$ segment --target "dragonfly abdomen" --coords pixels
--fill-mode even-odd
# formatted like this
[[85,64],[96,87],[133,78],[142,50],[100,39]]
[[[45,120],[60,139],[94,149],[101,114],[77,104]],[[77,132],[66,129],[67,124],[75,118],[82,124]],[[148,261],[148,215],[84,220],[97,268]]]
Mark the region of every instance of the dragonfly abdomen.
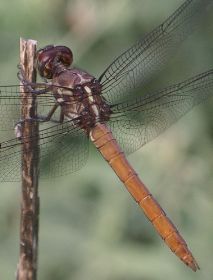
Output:
[[96,147],[100,152],[106,161],[107,161],[119,178],[124,184],[129,192],[133,197],[142,209],[147,217],[151,222],[159,234],[171,250],[187,265],[193,270],[195,271],[200,268],[197,263],[192,254],[188,248],[186,243],[180,234],[175,226],[166,215],[162,208],[154,198],[147,188],[140,179],[137,174],[131,166],[127,160],[113,136],[111,132],[106,125],[98,123],[90,132],[90,137],[92,141]]

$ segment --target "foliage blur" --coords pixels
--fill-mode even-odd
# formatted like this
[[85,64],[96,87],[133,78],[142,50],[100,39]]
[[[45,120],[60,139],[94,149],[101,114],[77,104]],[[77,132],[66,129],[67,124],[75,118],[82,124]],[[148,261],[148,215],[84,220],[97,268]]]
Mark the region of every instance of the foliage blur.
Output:
[[[212,155],[213,141],[213,99],[207,103],[195,109],[157,139],[129,157],[132,164],[186,239],[201,267],[201,271],[195,274],[186,267],[168,250],[145,217],[99,154],[91,147],[90,157],[85,167],[79,172],[50,181],[40,181],[40,197],[41,201],[40,220],[40,238],[38,279],[43,280],[81,280],[86,279],[119,280],[124,279],[138,280],[185,279],[195,279],[210,280],[213,276],[213,220],[213,159]],[[98,77],[109,63],[120,53],[160,23],[176,9],[183,1],[177,0],[88,0],[41,0],[26,0],[12,1],[1,0],[0,11],[0,67],[0,85],[17,83],[16,73],[19,56],[19,36],[38,40],[40,47],[49,44],[67,45],[73,49],[75,64]],[[203,23],[196,32],[182,45],[177,54],[150,85],[156,89],[184,79],[211,68],[213,60],[213,41],[212,37],[213,23],[210,15]],[[14,279],[19,250],[20,183],[6,183],[1,185],[0,206],[0,279]]]

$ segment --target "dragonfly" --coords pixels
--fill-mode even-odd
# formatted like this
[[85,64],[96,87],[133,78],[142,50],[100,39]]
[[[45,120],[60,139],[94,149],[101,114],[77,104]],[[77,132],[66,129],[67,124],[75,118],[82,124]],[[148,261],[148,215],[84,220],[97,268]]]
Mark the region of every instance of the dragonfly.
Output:
[[[84,165],[88,156],[88,141],[92,142],[117,175],[132,196],[141,208],[158,233],[175,255],[194,271],[200,268],[180,233],[144,184],[128,161],[126,155],[134,152],[153,139],[195,106],[201,103],[213,94],[213,69],[199,74],[184,81],[154,92],[144,93],[143,86],[179,47],[183,40],[191,33],[210,7],[212,0],[186,0],[177,10],[160,25],[114,60],[98,78],[81,69],[72,66],[73,60],[73,53],[68,47],[49,45],[37,51],[37,70],[43,79],[42,83],[32,83],[26,80],[20,68],[19,76],[22,85],[0,86],[0,128],[3,134],[7,135],[8,131],[15,132],[15,136],[4,139],[0,144],[0,181],[16,181],[20,178],[21,156],[21,148],[24,143],[31,143],[38,134],[27,137],[23,136],[23,124],[35,122],[39,123],[40,171],[41,178],[45,178],[64,175],[78,170]],[[20,93],[20,88],[27,93],[27,99],[36,97],[37,107],[36,119],[20,119],[20,106],[24,106]]]

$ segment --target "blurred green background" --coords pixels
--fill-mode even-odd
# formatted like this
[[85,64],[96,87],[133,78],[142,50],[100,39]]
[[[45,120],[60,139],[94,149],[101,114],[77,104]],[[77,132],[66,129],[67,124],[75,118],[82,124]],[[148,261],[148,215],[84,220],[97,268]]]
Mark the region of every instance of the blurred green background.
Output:
[[[92,147],[88,163],[81,171],[52,181],[40,182],[41,209],[40,214],[40,239],[38,280],[81,280],[85,279],[120,280],[137,280],[186,279],[196,279],[209,280],[213,278],[213,159],[212,155],[213,141],[213,99],[196,108],[157,139],[128,158],[143,180],[153,193],[185,238],[201,266],[201,270],[195,274],[182,264],[165,246],[143,214],[99,154]],[[0,0],[0,81],[1,85],[18,83],[16,77],[19,54],[19,37],[37,39],[40,47],[49,44],[67,45],[73,49],[75,64],[98,77],[110,62],[119,54],[146,33],[150,31],[174,11],[184,1],[176,0],[68,0],[64,1],[56,0]],[[184,79],[211,68],[213,64],[213,24],[211,14],[195,33],[182,45],[177,54],[168,64],[165,70],[160,73],[151,86],[156,89]],[[1,183],[0,208],[0,279],[14,279],[19,250],[20,183]]]

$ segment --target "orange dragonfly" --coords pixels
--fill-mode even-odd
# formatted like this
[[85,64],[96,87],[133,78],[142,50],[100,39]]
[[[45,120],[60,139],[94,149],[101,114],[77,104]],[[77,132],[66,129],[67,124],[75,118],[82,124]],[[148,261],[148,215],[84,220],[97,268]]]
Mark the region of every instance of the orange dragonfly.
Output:
[[[211,5],[213,0],[187,0],[166,20],[159,26],[141,40],[127,50],[111,63],[99,78],[97,79],[85,71],[70,66],[73,61],[73,55],[70,49],[64,46],[47,46],[37,51],[37,69],[41,77],[46,80],[42,83],[30,83],[25,78],[20,68],[19,76],[24,90],[29,94],[27,98],[37,97],[38,113],[36,118],[20,119],[20,111],[21,99],[19,95],[20,90],[19,86],[0,86],[0,124],[1,130],[14,129],[14,122],[16,137],[0,143],[0,181],[16,181],[19,176],[21,163],[21,145],[33,141],[34,134],[29,138],[23,136],[22,131],[25,123],[39,122],[40,169],[41,177],[57,176],[78,170],[86,161],[88,150],[87,140],[90,139],[123,183],[167,245],[181,260],[194,271],[200,268],[183,238],[131,166],[124,153],[130,154],[154,138],[182,116],[194,106],[207,99],[213,92],[213,69],[161,90],[151,93],[144,93],[142,87],[147,79],[167,60],[179,46],[186,36],[190,34],[201,17]],[[141,89],[141,93],[134,94],[134,89]]]

